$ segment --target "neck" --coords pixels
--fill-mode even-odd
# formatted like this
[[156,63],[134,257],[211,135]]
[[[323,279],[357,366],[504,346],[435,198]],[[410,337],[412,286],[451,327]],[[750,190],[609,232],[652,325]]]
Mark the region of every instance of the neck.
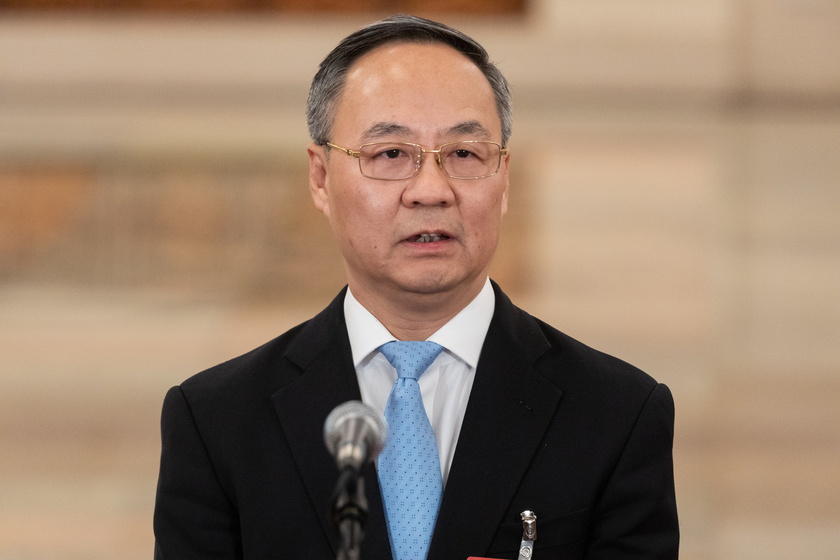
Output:
[[366,289],[362,286],[351,283],[349,285],[354,297],[375,317],[379,320],[396,339],[401,341],[416,340],[425,340],[449,321],[470,303],[478,294],[485,284],[485,277],[481,277],[480,282],[476,282],[469,290],[463,290],[456,293],[436,293],[432,294],[401,292],[391,297],[385,296],[381,293]]

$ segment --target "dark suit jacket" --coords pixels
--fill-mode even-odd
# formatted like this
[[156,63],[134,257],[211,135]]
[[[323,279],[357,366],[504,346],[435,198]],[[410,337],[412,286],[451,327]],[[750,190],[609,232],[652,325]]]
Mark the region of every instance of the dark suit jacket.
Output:
[[[495,284],[497,306],[483,348],[430,549],[428,560],[465,560],[469,555],[516,559],[522,533],[520,513],[528,508],[537,514],[536,559],[620,559],[669,560],[677,558],[678,532],[672,467],[673,401],[668,389],[634,367],[581,344],[514,306]],[[339,541],[328,514],[338,471],[321,438],[324,419],[337,404],[360,398],[342,309],[343,291],[322,313],[259,348],[190,378],[167,393],[162,414],[162,454],[154,521],[157,559],[334,559]],[[391,558],[380,493],[373,464],[368,464],[364,475],[370,509],[361,556],[366,559],[383,560]]]

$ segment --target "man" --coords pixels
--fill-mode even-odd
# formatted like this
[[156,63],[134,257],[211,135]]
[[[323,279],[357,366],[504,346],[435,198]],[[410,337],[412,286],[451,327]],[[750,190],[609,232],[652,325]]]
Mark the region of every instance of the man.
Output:
[[420,507],[410,496],[391,503],[385,454],[404,456],[390,440],[377,465],[368,464],[363,474],[370,507],[361,557],[464,560],[468,557],[517,558],[523,534],[522,511],[535,512],[537,533],[532,552],[540,559],[676,559],[678,535],[672,464],[673,402],[668,389],[628,364],[588,348],[515,307],[488,275],[508,197],[510,107],[508,86],[481,46],[461,33],[429,20],[400,16],[378,22],[349,36],[324,60],[310,90],[308,118],[313,141],[308,149],[312,198],[333,229],[344,260],[348,287],[319,315],[256,350],[197,375],[167,393],[162,420],[163,449],[155,515],[156,559],[224,558],[334,558],[340,541],[328,515],[338,470],[320,438],[324,419],[336,405],[356,398],[384,411],[398,374],[383,345],[391,341],[431,341],[443,347],[417,382],[436,446],[435,473],[443,490],[434,496],[428,536],[415,535],[416,547],[405,553],[395,518],[414,517]]

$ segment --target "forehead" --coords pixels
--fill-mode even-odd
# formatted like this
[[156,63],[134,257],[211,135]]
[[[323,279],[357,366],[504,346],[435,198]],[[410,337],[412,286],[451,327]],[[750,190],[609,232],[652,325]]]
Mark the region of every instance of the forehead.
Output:
[[384,123],[410,129],[418,134],[450,128],[464,122],[477,122],[494,136],[501,132],[492,86],[482,72],[469,58],[452,48],[443,44],[389,43],[373,50],[359,58],[349,69],[341,98],[337,107],[334,132],[359,134],[364,130]]

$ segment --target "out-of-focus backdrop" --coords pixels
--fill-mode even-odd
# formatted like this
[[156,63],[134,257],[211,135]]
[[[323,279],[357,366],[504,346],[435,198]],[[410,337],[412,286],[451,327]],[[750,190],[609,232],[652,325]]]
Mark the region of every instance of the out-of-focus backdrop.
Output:
[[511,210],[493,274],[521,306],[581,340],[635,363],[672,387],[677,402],[676,468],[685,560],[826,560],[840,558],[840,20],[838,0],[541,0],[502,2],[366,2],[292,2],[80,2],[0,1],[0,560],[141,560],[152,555],[151,520],[159,449],[158,420],[163,393],[189,375],[260,344],[319,310],[342,285],[342,273],[326,222],[310,205],[306,183],[304,104],[308,83],[319,61],[345,34],[391,10],[414,10],[458,26],[485,44],[515,87]]

